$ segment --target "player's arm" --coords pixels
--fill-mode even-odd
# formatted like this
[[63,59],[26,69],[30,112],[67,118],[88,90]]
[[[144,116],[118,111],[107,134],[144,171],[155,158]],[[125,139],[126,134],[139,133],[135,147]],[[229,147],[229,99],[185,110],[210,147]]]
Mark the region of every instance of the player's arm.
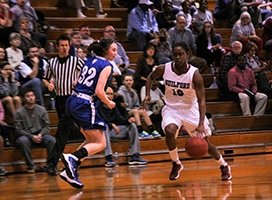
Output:
[[193,78],[193,83],[195,88],[198,101],[199,107],[200,118],[199,119],[199,127],[200,125],[202,126],[204,125],[204,121],[206,112],[205,92],[205,90],[202,76],[201,75],[198,70],[196,71],[195,72]]
[[109,108],[111,109],[115,107],[115,103],[108,98],[105,91],[105,87],[108,79],[112,71],[111,66],[106,66],[101,72],[99,76],[99,78],[96,86],[95,93],[100,100]]
[[159,65],[155,70],[151,72],[147,78],[146,83],[146,92],[145,97],[143,101],[143,106],[146,107],[146,104],[150,102],[151,98],[150,95],[150,91],[154,80],[155,80],[163,76],[164,72],[165,65]]

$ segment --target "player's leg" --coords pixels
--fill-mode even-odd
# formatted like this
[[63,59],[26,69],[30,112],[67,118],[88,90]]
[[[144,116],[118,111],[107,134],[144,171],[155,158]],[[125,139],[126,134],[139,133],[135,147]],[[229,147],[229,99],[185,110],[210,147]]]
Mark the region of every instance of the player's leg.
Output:
[[170,173],[169,178],[171,180],[175,180],[179,178],[181,170],[183,169],[183,166],[179,158],[178,151],[177,143],[176,139],[178,135],[178,131],[181,125],[181,120],[179,120],[179,115],[173,110],[167,107],[164,107],[162,111],[162,129],[164,130],[166,139],[166,144],[169,151],[169,154],[172,161],[172,169]]
[[224,180],[231,180],[232,178],[231,169],[227,162],[225,161],[223,157],[218,150],[213,144],[211,144],[208,138],[209,137],[205,137],[208,143],[208,152],[216,161],[220,167],[221,173],[221,179]]
[[[224,159],[216,147],[212,144],[210,142],[208,138],[211,136],[211,130],[209,126],[209,122],[207,118],[205,116],[204,125],[204,133],[201,134],[206,140],[208,144],[208,153],[216,160],[220,167],[221,173],[221,179],[224,180],[229,180],[232,178],[230,166],[228,164]],[[186,116],[186,120],[183,121],[183,124],[186,130],[189,134],[191,137],[199,135],[195,130],[197,129],[199,119],[194,110],[190,111],[183,115]]]

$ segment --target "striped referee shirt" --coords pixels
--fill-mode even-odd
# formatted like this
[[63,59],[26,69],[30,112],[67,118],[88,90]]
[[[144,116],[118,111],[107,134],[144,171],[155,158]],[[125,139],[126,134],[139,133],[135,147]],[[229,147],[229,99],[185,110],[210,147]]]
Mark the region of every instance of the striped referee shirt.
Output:
[[84,61],[79,58],[75,56],[69,56],[65,58],[62,58],[56,57],[49,60],[47,70],[46,70],[44,78],[49,81],[53,78],[54,82],[55,90],[57,96],[67,96],[71,94],[74,86],[73,84],[77,81],[79,75],[84,65]]

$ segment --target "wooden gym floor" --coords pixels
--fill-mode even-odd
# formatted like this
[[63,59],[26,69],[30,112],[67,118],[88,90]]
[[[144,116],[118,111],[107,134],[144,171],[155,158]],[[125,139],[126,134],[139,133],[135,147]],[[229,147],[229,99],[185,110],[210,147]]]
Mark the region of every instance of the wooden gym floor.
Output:
[[259,155],[252,155],[229,158],[227,160],[231,166],[233,178],[231,182],[223,181],[220,180],[220,171],[217,164],[213,159],[187,160],[183,161],[185,169],[182,171],[181,176],[177,181],[169,181],[168,176],[171,166],[171,162],[165,162],[151,163],[144,167],[130,167],[126,165],[122,165],[115,168],[106,168],[102,167],[94,168],[80,168],[80,179],[85,185],[84,189],[80,190],[72,188],[58,177],[50,177],[46,173],[38,172],[34,174],[10,174],[5,177],[0,177],[0,200],[30,200],[34,199],[38,200],[47,199],[70,200],[92,199],[123,200],[127,199],[136,200],[148,199],[152,200],[169,199],[178,200],[195,199],[200,200],[205,199],[216,199],[220,200],[243,199],[251,200],[260,199],[272,199],[272,154],[263,154]]

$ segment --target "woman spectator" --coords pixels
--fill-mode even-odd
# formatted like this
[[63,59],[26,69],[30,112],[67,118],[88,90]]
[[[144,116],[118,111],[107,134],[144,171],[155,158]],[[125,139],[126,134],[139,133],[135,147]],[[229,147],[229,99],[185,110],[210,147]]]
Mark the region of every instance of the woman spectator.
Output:
[[220,65],[221,58],[223,54],[225,51],[221,44],[221,35],[215,33],[213,25],[210,21],[205,21],[203,25],[202,32],[197,38],[196,40],[197,50],[197,56],[198,56],[205,59],[206,60],[208,65],[215,63],[215,67]]
[[249,68],[250,68],[254,71],[257,84],[258,88],[258,91],[264,93],[269,97],[271,98],[272,96],[272,90],[270,86],[269,82],[266,76],[265,70],[267,70],[268,66],[266,62],[260,62],[259,57],[256,55],[254,54],[257,52],[258,48],[256,44],[252,42],[248,42],[245,48],[246,53],[245,55],[247,60],[247,64]]
[[0,46],[0,63],[4,61],[7,61],[7,58],[5,48],[2,46]]
[[255,43],[258,47],[258,53],[257,53],[259,56],[262,48],[262,39],[256,35],[256,32],[252,22],[251,21],[251,17],[249,13],[247,12],[243,12],[240,17],[240,18],[235,24],[232,30],[231,39],[231,43],[236,40],[240,41],[243,45],[244,48],[248,42],[251,41]]
[[1,34],[0,42],[3,46],[8,47],[9,45],[9,37],[10,33],[14,32],[14,30],[12,26],[12,14],[9,10],[9,6],[6,0],[0,0],[0,36]]
[[[23,18],[20,18],[19,27],[19,33],[21,37],[21,45],[19,47],[23,52],[24,55],[26,55],[28,51],[28,50],[33,43],[34,41],[40,48],[41,46],[41,44],[37,35],[33,32],[29,31],[29,19],[25,17],[21,17]],[[42,45],[45,46],[45,45],[46,44]]]
[[145,84],[147,77],[149,74],[154,68],[154,67],[158,65],[158,60],[156,56],[156,45],[152,43],[148,43],[145,47],[143,51],[143,55],[142,57],[138,59],[136,68],[135,73],[135,82],[134,87],[137,91],[139,95],[141,89]]
[[10,114],[11,119],[13,122],[13,117],[16,110],[20,107],[21,107],[21,100],[19,96],[17,96],[18,94],[18,88],[17,83],[14,78],[14,72],[11,67],[10,64],[6,61],[0,63],[0,98],[3,104],[6,109],[6,114]]

